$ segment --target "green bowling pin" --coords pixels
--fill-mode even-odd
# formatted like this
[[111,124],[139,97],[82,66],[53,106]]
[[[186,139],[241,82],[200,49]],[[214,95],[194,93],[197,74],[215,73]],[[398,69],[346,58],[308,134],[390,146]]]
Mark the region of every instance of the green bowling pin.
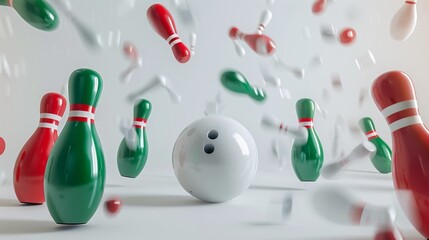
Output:
[[266,95],[265,91],[261,88],[255,87],[250,85],[248,81],[246,79],[244,75],[237,71],[230,70],[228,71],[224,71],[221,76],[221,82],[224,87],[233,92],[234,92],[247,95],[253,99],[260,102],[264,101],[266,97]]
[[133,128],[135,128],[130,130],[136,132],[136,139],[135,146],[128,146],[125,137],[120,144],[117,155],[117,162],[119,171],[122,177],[127,177],[134,178],[138,176],[141,172],[146,164],[149,150],[145,126],[151,112],[152,107],[150,102],[146,99],[142,99],[134,105],[134,117]]
[[59,224],[84,224],[88,222],[94,214],[97,209],[103,194],[105,182],[105,166],[103,150],[98,136],[94,122],[94,114],[102,89],[102,77],[96,72],[89,69],[78,69],[71,74],[68,85],[70,108],[69,117],[52,150],[47,163],[44,185],[45,189],[45,196],[48,209],[55,222]]
[[15,9],[22,18],[28,23],[39,30],[48,31],[54,30],[58,25],[58,16],[56,12],[52,6],[44,0],[0,0],[0,5],[10,6]]
[[316,181],[320,175],[320,171],[322,167],[324,159],[324,155],[322,145],[318,136],[314,128],[313,120],[314,116],[315,108],[315,103],[311,99],[305,98],[299,100],[296,104],[296,110],[299,121],[300,126],[305,127],[308,132],[308,137],[306,142],[302,143],[303,142],[294,141],[292,148],[291,155],[293,168],[299,180],[304,181]]
[[392,152],[388,144],[379,137],[376,131],[375,126],[371,118],[365,117],[359,121],[359,125],[361,129],[366,136],[368,140],[376,146],[376,150],[375,154],[371,157],[371,161],[375,168],[381,173],[390,173],[391,171]]

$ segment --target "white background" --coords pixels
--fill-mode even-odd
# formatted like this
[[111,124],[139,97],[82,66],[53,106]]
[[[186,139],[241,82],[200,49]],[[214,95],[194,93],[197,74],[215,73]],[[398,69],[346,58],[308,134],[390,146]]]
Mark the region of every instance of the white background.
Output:
[[[137,188],[147,180],[159,184],[155,176],[165,176],[169,182],[168,189],[186,196],[174,178],[171,163],[171,153],[177,136],[191,122],[204,116],[206,102],[214,100],[216,94],[220,92],[226,107],[223,114],[239,121],[251,132],[257,144],[259,153],[259,170],[256,179],[280,186],[287,177],[289,188],[299,183],[294,177],[289,161],[284,172],[280,172],[271,151],[271,140],[277,135],[260,128],[260,120],[263,113],[275,114],[286,123],[296,125],[295,101],[303,97],[309,97],[317,101],[328,113],[326,120],[320,113],[316,113],[315,124],[325,150],[325,162],[333,161],[330,152],[335,120],[340,114],[351,124],[356,124],[361,117],[369,116],[374,119],[379,134],[390,144],[388,127],[369,95],[362,106],[357,105],[360,88],[369,88],[373,80],[383,72],[391,70],[402,70],[409,74],[414,82],[420,107],[420,112],[425,123],[429,118],[427,87],[428,35],[427,1],[418,1],[419,18],[415,33],[405,42],[396,42],[389,37],[390,20],[404,2],[399,0],[356,1],[344,0],[332,2],[321,16],[314,16],[311,12],[312,1],[276,1],[275,6],[267,7],[273,12],[273,18],[265,33],[273,38],[277,45],[277,55],[292,65],[305,67],[307,71],[304,81],[297,79],[287,71],[274,71],[293,95],[291,100],[281,99],[276,89],[263,85],[259,63],[270,63],[269,59],[257,56],[246,46],[247,55],[241,58],[236,55],[232,43],[227,34],[230,27],[235,25],[245,32],[252,32],[256,29],[260,15],[267,6],[264,0],[204,1],[189,0],[197,23],[196,29],[181,22],[180,18],[176,18],[177,29],[184,42],[189,43],[189,33],[196,31],[198,38],[196,54],[186,65],[176,62],[167,43],[155,33],[146,20],[146,10],[154,1],[136,1],[134,8],[127,11],[118,11],[130,1],[104,0],[72,0],[71,10],[100,35],[105,47],[100,51],[88,48],[80,38],[74,27],[62,12],[58,11],[60,16],[60,27],[52,32],[42,32],[25,23],[11,8],[0,7],[0,55],[5,56],[12,68],[16,65],[20,67],[20,75],[9,77],[0,74],[0,134],[7,142],[7,150],[0,158],[0,167],[9,177],[9,184],[2,188],[6,195],[13,199],[13,192],[10,183],[14,164],[19,150],[37,126],[40,99],[46,92],[53,91],[60,92],[73,70],[83,67],[95,69],[103,76],[104,87],[96,114],[96,123],[99,136],[103,146],[107,168],[107,183],[113,186],[120,183]],[[121,179],[116,166],[116,152],[122,137],[118,129],[118,116],[132,118],[132,106],[125,101],[127,94],[145,85],[155,74],[163,74],[172,80],[175,90],[182,95],[181,105],[171,102],[166,92],[159,89],[142,96],[152,102],[153,108],[147,127],[150,148],[148,162],[142,174],[134,181]],[[264,87],[269,95],[264,103],[257,103],[245,96],[236,95],[226,91],[221,85],[219,78],[221,71],[228,68],[236,69],[243,73],[252,84]],[[133,42],[141,53],[144,65],[127,85],[120,83],[119,75],[130,63],[122,54],[122,44],[125,40]],[[320,26],[331,24],[339,30],[351,26],[357,31],[357,40],[352,46],[345,46],[323,40],[320,34]],[[376,65],[361,72],[357,67],[354,60],[370,49],[376,58]],[[343,135],[343,147],[346,153],[362,140],[363,136],[346,130]],[[343,82],[343,91],[335,90],[330,83],[332,74],[339,74]],[[368,160],[350,167],[357,170],[375,171]],[[308,65],[312,58],[319,55],[323,58],[323,65],[309,69]],[[246,196],[253,197],[251,191],[232,204],[238,207],[246,206]],[[172,1],[161,1],[174,16],[178,15]],[[305,235],[307,229],[300,227],[301,239],[320,239],[311,234]],[[376,202],[378,195],[364,191],[367,200]],[[323,88],[330,92],[330,100],[323,99]],[[7,18],[11,21],[12,33],[7,30]],[[226,240],[231,229],[223,229]],[[113,34],[112,44],[108,46],[109,34]],[[382,196],[389,200],[392,193],[388,192]],[[125,212],[117,222],[126,221]],[[43,212],[45,218],[49,222],[48,212]],[[261,233],[270,231],[262,228]],[[349,231],[342,228],[341,233]],[[119,32],[120,40],[116,41]]]

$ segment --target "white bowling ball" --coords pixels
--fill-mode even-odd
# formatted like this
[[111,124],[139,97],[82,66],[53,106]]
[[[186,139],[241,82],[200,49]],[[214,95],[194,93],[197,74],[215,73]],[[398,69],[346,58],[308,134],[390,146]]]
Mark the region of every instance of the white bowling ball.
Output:
[[186,128],[185,128],[176,141],[173,151],[172,160],[174,171],[177,178],[184,189],[193,196],[201,200],[209,202],[223,202],[235,198],[248,188],[256,173],[258,162],[258,154],[255,142],[249,131],[237,121],[227,117],[216,115],[200,119],[192,123]]

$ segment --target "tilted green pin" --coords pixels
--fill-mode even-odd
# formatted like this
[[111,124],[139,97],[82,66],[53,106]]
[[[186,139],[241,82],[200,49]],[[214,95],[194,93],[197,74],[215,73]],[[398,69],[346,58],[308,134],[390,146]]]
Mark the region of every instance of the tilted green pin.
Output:
[[292,148],[291,155],[293,168],[298,178],[302,181],[316,181],[320,175],[320,171],[323,165],[324,155],[322,145],[313,125],[313,121],[315,109],[315,103],[311,99],[305,98],[297,101],[296,105],[296,109],[297,115],[299,119],[300,126],[307,128],[308,134],[308,138],[305,143],[294,141]]
[[102,77],[96,72],[89,69],[78,69],[71,74],[68,85],[69,89],[70,110],[69,117],[52,150],[47,163],[44,182],[46,203],[50,213],[57,224],[85,224],[90,220],[96,211],[103,196],[105,181],[105,166],[103,150],[98,136],[94,122],[94,114],[102,89]]
[[125,177],[135,178],[140,174],[144,167],[147,161],[148,154],[149,148],[147,139],[146,130],[145,126],[151,112],[152,106],[150,102],[146,99],[142,99],[135,104],[134,109],[134,118],[133,129],[129,129],[132,131],[135,131],[136,135],[135,141],[133,142],[134,146],[130,146],[125,137],[120,144],[117,155],[117,163],[120,174]]
[[0,5],[10,6],[15,9],[22,18],[28,23],[39,30],[48,31],[54,30],[58,25],[59,20],[58,15],[52,6],[44,0],[0,0]]
[[228,71],[224,71],[221,76],[221,82],[224,87],[231,91],[247,95],[253,99],[260,102],[265,100],[266,96],[266,94],[264,90],[260,88],[252,86],[249,83],[246,79],[244,75],[237,71],[230,70]]
[[377,133],[372,119],[368,117],[364,117],[359,121],[359,125],[361,129],[366,136],[368,140],[376,146],[376,153],[371,157],[371,161],[375,168],[381,173],[391,173],[392,152],[390,148],[387,143],[380,138]]

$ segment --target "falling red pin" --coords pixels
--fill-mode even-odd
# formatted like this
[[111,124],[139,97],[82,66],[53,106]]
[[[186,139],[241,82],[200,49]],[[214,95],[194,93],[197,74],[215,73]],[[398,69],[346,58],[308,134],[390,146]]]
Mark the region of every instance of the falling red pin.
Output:
[[[402,72],[398,71],[390,71],[379,76],[374,82],[372,86],[372,96],[374,101],[389,125],[392,138],[393,166],[392,171],[395,188],[397,190],[405,190],[410,192],[412,197],[411,203],[414,209],[413,214],[408,214],[408,217],[414,226],[425,238],[429,238],[429,188],[427,187],[429,183],[429,175],[427,174],[429,167],[429,133],[427,129],[424,125],[417,109],[417,103],[413,84],[409,76]],[[402,208],[408,208],[407,204],[400,201]]]
[[172,48],[173,53],[177,61],[181,63],[187,63],[190,59],[191,53],[187,47],[182,41],[177,33],[175,22],[172,16],[168,10],[164,6],[160,4],[155,4],[148,8],[147,13],[147,17],[150,23],[154,29],[161,37],[165,39]]
[[244,55],[244,49],[238,44],[237,40],[239,39],[243,41],[256,53],[263,56],[269,56],[273,55],[276,49],[276,45],[272,39],[266,35],[263,34],[264,30],[271,20],[273,14],[268,10],[266,10],[262,13],[256,33],[252,34],[246,34],[242,32],[236,27],[231,27],[229,31],[229,36],[234,42],[236,49],[237,53],[240,57]]
[[40,105],[40,121],[38,127],[33,134],[25,144],[21,150],[18,156],[15,164],[13,182],[16,195],[19,201],[23,203],[34,204],[42,204],[45,202],[44,191],[44,176],[46,164],[50,153],[58,137],[58,133],[57,131],[58,125],[65,111],[66,105],[66,101],[65,97],[57,93],[48,93],[43,96]]

